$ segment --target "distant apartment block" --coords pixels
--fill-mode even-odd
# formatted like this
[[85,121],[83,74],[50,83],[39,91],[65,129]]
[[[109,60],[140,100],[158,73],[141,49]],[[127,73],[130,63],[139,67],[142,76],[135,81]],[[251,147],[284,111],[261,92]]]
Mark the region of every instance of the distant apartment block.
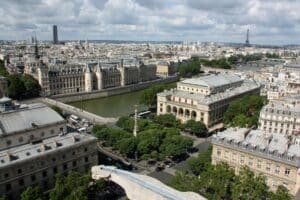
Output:
[[222,162],[228,163],[235,171],[238,174],[242,166],[247,166],[257,174],[261,174],[267,178],[267,184],[271,190],[275,191],[279,185],[282,185],[288,189],[292,195],[300,197],[300,138],[295,136],[289,137],[279,133],[269,134],[262,130],[251,130],[243,128],[230,128],[222,132],[220,132],[212,137],[213,150],[212,155],[212,163],[215,164]]

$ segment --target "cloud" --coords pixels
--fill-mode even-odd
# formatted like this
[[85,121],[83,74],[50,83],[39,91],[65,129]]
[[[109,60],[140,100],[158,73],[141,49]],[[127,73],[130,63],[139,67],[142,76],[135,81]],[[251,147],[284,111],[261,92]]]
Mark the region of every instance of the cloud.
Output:
[[60,39],[109,39],[132,40],[188,40],[234,42],[244,42],[246,30],[250,27],[250,41],[254,43],[280,44],[287,43],[300,43],[300,12],[300,2],[295,0],[172,0],[11,0],[7,1],[1,0],[0,15],[0,39],[28,39],[35,32],[40,39],[51,40],[52,36],[51,32],[53,23],[58,25]]

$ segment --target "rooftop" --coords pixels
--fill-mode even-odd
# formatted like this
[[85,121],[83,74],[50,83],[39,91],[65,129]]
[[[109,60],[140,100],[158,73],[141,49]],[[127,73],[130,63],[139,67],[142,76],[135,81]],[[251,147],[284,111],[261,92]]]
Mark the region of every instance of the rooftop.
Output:
[[65,148],[67,148],[76,144],[81,145],[85,142],[96,140],[96,138],[92,136],[84,134],[74,133],[70,133],[63,136],[59,136],[48,138],[37,144],[27,144],[0,151],[0,167],[4,167],[14,163],[25,161],[32,158],[45,155],[45,154],[52,153],[56,151],[60,151]]
[[183,91],[175,89],[173,89],[159,93],[158,92],[158,96],[169,96],[169,95],[173,96],[177,96],[183,98],[187,98],[195,100],[199,103],[208,105],[215,102],[241,94],[250,91],[260,88],[260,85],[255,82],[249,80],[245,80],[241,86],[229,89],[223,92],[220,92],[215,94],[207,95],[196,93],[192,93],[187,91]]
[[296,166],[300,168],[300,150],[299,137],[288,138],[284,135],[275,133],[269,134],[262,130],[255,130],[245,131],[245,129],[237,128],[230,128],[226,130],[213,135],[212,142],[215,144],[219,144],[227,146],[231,148],[236,148],[242,151],[245,151],[249,153],[252,153],[258,156],[266,157],[266,159],[275,159],[283,162],[287,162]]
[[40,103],[35,103],[37,104],[30,104],[24,107],[24,106],[20,108],[15,110],[11,110],[4,112],[0,113],[0,136],[3,135],[12,133],[41,126],[43,126],[56,123],[63,122],[64,120],[59,114],[49,107],[45,105]]
[[241,82],[242,80],[240,77],[234,74],[229,74],[223,73],[221,74],[212,74],[210,75],[197,78],[193,78],[184,80],[180,83],[182,83],[208,87],[212,88],[213,87],[217,87],[234,83]]

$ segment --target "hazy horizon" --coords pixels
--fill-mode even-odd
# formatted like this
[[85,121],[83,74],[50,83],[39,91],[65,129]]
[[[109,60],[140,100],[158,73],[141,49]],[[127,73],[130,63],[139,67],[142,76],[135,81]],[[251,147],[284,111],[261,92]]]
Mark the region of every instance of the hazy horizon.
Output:
[[32,36],[36,34],[39,40],[52,40],[52,25],[58,25],[58,40],[107,40],[130,41],[188,41],[234,43],[244,43],[246,39],[246,31],[250,28],[250,43],[262,45],[287,45],[300,44],[300,2],[293,0],[251,0],[247,1],[239,0],[167,0],[163,1],[157,0],[43,0],[30,0],[25,2],[20,0],[1,1],[0,16],[1,25],[0,40],[27,40]]

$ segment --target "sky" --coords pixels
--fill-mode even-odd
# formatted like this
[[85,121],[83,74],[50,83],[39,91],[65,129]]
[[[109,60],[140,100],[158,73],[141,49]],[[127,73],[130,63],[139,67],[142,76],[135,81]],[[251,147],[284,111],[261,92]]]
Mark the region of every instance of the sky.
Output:
[[261,44],[300,44],[300,0],[0,0],[0,40],[20,40],[29,39],[31,35],[36,34],[39,40],[52,40],[52,25],[56,24],[58,28],[59,40],[96,40],[137,40],[142,41],[146,40],[155,41],[194,41],[233,42],[244,43],[246,38],[246,31],[250,28],[250,43]]

